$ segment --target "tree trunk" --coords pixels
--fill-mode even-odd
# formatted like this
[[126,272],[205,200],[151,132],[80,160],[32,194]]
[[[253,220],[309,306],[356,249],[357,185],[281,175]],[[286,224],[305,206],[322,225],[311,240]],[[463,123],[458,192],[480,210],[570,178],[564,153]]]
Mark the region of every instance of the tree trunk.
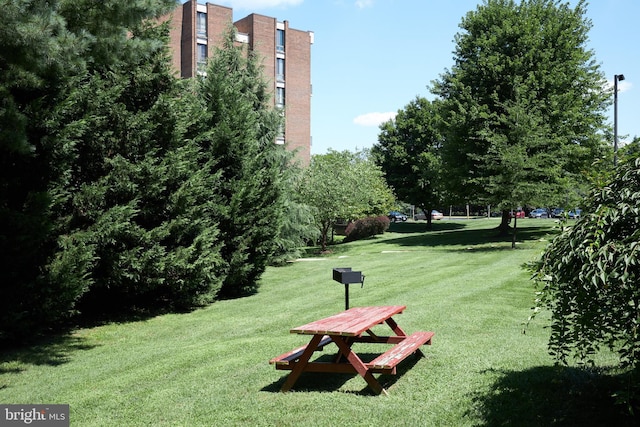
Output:
[[503,210],[502,212],[501,223],[498,227],[497,229],[500,236],[505,236],[509,235],[510,231],[510,226],[509,226],[511,218],[510,219],[510,214],[508,210]]
[[428,208],[423,205],[418,205],[418,206],[425,216],[425,220],[427,221],[427,230],[432,230],[432,225],[431,208]]
[[324,224],[323,225],[321,229],[321,236],[320,240],[321,246],[321,251],[324,252],[326,251],[327,245],[328,232],[329,232],[330,225]]

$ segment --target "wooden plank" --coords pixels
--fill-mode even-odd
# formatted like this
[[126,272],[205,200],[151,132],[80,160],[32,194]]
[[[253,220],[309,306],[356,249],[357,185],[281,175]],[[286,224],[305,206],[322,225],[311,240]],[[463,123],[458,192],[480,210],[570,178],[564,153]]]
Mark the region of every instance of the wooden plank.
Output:
[[[319,362],[308,362],[303,372],[326,373],[343,373],[356,374],[358,373],[354,366],[349,363],[320,362]],[[293,370],[297,362],[294,361],[287,365],[276,365],[276,370]]]
[[418,351],[420,346],[426,343],[431,344],[431,340],[434,335],[434,332],[417,332],[405,338],[405,339],[372,361],[366,364],[369,368],[377,370],[391,370],[410,355]]
[[322,319],[291,329],[290,333],[307,334],[318,334],[348,336],[358,336],[375,325],[383,323],[393,315],[403,312],[406,306],[375,306],[373,307],[355,307],[332,316]]
[[403,341],[407,336],[373,336],[364,335],[353,338],[353,342],[358,343],[366,343],[387,344],[397,344]]
[[291,332],[298,333],[315,334],[328,332],[334,335],[356,335],[367,329],[364,327],[384,321],[384,317],[389,317],[402,311],[397,309],[404,306],[383,306],[381,307],[356,307],[326,318],[293,329]]
[[377,394],[381,394],[382,393],[386,395],[387,393],[374,376],[367,366],[351,348],[349,344],[341,337],[335,337],[334,341],[343,356],[347,359],[349,363],[367,383],[372,390]]
[[[302,346],[274,358],[269,361],[270,364],[283,365],[289,365],[289,363],[299,358],[307,348],[307,344]],[[331,336],[324,336],[318,345],[316,350],[321,350],[325,346],[332,342]]]
[[366,307],[359,311],[355,312],[351,324],[346,327],[345,332],[355,335],[359,335],[377,325],[383,323],[393,315],[400,313],[404,310],[404,306],[382,306],[380,307]]

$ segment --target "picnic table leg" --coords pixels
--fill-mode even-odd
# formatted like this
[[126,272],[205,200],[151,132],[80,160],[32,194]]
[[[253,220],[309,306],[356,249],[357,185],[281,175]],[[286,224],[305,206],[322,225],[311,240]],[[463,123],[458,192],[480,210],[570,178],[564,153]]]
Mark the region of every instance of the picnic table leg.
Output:
[[[344,353],[338,349],[338,351],[334,359],[334,363],[341,363],[345,358],[346,357],[342,354]],[[354,344],[354,340],[350,337],[346,337],[343,339],[345,344],[350,348]]]
[[324,335],[314,335],[311,340],[309,344],[306,348],[302,354],[287,378],[281,389],[282,392],[286,392],[290,390],[306,367],[311,356],[316,350],[323,336]]
[[[401,336],[407,336],[406,332],[391,318],[390,318],[386,320],[386,322],[396,335]],[[420,357],[424,357],[424,353],[419,349],[417,349],[415,353]]]
[[341,353],[345,356],[351,365],[355,368],[359,375],[363,377],[371,389],[377,394],[389,395],[358,356],[352,350],[350,345],[341,337],[333,337],[334,341],[339,348]]
[[386,322],[396,335],[401,336],[407,336],[406,332],[397,324],[393,318],[387,318]]

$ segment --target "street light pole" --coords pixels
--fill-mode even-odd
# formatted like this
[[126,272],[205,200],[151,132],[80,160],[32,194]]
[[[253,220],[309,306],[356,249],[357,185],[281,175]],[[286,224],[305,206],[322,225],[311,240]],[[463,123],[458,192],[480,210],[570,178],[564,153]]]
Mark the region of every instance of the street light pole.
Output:
[[623,81],[625,78],[623,74],[615,74],[614,77],[614,166],[618,165],[617,164],[618,137],[618,122],[617,115],[618,108],[617,104],[618,94],[618,81]]

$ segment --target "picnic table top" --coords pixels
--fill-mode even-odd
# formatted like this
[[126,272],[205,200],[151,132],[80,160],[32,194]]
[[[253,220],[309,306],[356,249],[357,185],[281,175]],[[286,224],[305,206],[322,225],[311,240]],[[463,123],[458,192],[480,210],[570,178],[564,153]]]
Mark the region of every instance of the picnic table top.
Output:
[[321,334],[325,335],[354,336],[359,336],[364,332],[370,329],[374,326],[382,323],[396,314],[402,313],[406,308],[406,306],[372,306],[368,307],[354,307],[337,314],[291,329],[291,333],[315,335]]

